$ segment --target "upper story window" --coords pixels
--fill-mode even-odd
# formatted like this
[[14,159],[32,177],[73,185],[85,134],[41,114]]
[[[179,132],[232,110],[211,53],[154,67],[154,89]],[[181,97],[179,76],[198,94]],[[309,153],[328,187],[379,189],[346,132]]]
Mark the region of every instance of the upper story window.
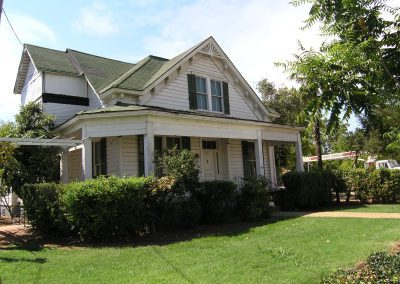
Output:
[[207,93],[207,87],[206,78],[196,76],[195,78],[196,86],[196,97],[197,109],[207,110],[208,108],[207,100],[208,102]]
[[211,84],[211,91],[212,109],[213,111],[222,112],[222,83],[218,81],[210,80]]
[[206,110],[216,112],[223,112],[226,114],[230,114],[229,97],[229,92],[228,83],[226,82],[214,80],[207,77],[197,76],[194,74],[188,74],[189,104],[189,108],[195,110]]

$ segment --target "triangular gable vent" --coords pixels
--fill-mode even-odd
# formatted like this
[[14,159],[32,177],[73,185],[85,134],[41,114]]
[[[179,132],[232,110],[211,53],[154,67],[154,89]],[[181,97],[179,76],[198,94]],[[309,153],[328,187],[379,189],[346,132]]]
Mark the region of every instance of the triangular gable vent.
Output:
[[217,48],[211,43],[209,43],[203,47],[200,51],[207,54],[211,56],[222,57],[221,53],[217,50]]

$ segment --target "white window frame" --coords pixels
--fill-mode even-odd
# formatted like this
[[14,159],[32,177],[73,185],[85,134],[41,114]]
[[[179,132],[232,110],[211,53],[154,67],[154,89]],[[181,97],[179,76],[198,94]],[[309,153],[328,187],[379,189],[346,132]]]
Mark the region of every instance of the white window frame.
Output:
[[[211,111],[214,112],[223,113],[224,111],[223,91],[223,81],[216,80],[211,78],[209,78],[210,86],[210,101]],[[211,82],[213,81],[220,84],[220,92],[221,96],[217,96],[212,94]],[[220,111],[216,110],[213,110],[213,97],[216,97],[220,99],[221,105],[221,109]]]
[[196,87],[196,105],[197,103],[197,96],[200,95],[205,95],[206,97],[206,108],[196,108],[199,110],[205,111],[209,110],[209,105],[210,107],[209,100],[209,93],[208,95],[210,88],[209,83],[209,79],[207,77],[203,76],[201,76],[195,75],[195,80],[196,82],[197,78],[203,79],[205,80],[206,88],[206,93],[199,92]]
[[[223,95],[224,97],[223,90],[223,80],[214,78],[207,76],[198,74],[198,76],[196,73],[195,78],[201,78],[205,79],[206,83],[206,88],[207,94],[206,92],[207,105],[207,109],[198,108],[197,106],[196,111],[201,111],[217,113],[224,113],[225,109]],[[211,81],[219,82],[220,83],[221,91],[221,98],[220,96],[221,102],[221,111],[213,111],[212,97],[213,97],[211,89]],[[197,91],[197,88],[196,91],[196,103],[197,101],[197,94],[204,94]]]

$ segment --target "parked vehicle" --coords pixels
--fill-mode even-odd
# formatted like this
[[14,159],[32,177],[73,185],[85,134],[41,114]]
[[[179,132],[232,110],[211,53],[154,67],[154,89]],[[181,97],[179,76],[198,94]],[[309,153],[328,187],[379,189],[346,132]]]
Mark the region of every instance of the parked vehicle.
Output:
[[378,169],[383,169],[385,168],[391,170],[397,169],[395,170],[400,170],[400,167],[397,161],[395,160],[379,160],[375,162],[375,168]]

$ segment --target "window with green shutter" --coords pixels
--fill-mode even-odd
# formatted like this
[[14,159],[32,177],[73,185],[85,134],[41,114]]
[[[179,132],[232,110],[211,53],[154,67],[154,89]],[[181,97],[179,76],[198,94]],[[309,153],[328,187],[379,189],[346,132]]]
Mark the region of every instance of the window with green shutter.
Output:
[[101,140],[94,142],[93,141],[92,148],[92,174],[93,178],[95,178],[103,175],[107,175],[107,163],[106,142],[106,138],[102,138]]
[[230,114],[229,95],[229,90],[228,83],[226,82],[215,80],[208,77],[198,76],[194,74],[187,74],[188,81],[189,101],[189,108],[195,110],[206,110],[216,112],[222,112],[229,115]]
[[256,163],[255,148],[255,144],[254,142],[242,141],[242,149],[243,161],[244,177],[255,177],[256,175]]

